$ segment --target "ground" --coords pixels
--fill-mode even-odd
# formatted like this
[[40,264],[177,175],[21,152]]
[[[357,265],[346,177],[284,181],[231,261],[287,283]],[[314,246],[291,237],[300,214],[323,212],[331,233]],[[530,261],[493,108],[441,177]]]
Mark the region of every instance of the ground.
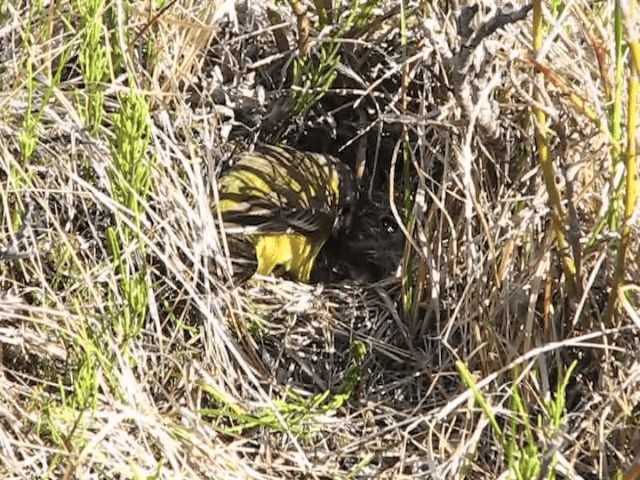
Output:
[[[635,143],[638,9],[611,2],[534,3],[534,8],[483,1],[470,6],[417,1],[321,2],[113,2],[84,0],[72,3],[0,3],[0,127],[0,475],[4,478],[447,478],[617,478],[636,480],[640,445],[638,217],[635,204]],[[360,187],[353,224],[326,243],[308,285],[270,276],[234,281],[215,205],[216,181],[237,153],[260,143],[285,143],[299,149],[336,155],[355,171]]]

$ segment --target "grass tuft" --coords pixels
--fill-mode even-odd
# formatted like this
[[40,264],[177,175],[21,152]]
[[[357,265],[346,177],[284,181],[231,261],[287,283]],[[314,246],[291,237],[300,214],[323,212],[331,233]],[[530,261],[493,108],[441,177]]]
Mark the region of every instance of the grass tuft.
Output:
[[[523,4],[365,1],[207,2],[184,0],[156,2],[79,0],[71,2],[0,2],[0,404],[0,478],[253,478],[638,479],[638,440],[640,317],[636,144],[639,55],[637,5],[626,2],[540,2]],[[217,180],[235,153],[265,141],[335,155],[355,170],[359,193],[350,228],[327,241],[308,285],[270,277],[234,282],[215,204]]]

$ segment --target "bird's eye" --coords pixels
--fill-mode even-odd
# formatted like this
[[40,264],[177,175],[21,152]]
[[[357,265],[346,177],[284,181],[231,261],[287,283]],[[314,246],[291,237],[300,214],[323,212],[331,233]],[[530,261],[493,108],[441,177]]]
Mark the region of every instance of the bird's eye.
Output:
[[381,218],[382,225],[384,229],[387,233],[394,233],[398,228],[397,222],[396,221],[394,217],[389,215],[386,215]]

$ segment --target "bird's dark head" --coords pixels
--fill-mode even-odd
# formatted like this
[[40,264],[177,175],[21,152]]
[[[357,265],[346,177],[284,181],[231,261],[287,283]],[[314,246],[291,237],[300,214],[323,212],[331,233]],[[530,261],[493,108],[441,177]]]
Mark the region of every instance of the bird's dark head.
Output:
[[352,222],[354,210],[357,200],[357,185],[351,168],[347,165],[341,162],[337,162],[336,167],[340,178],[339,193],[339,201],[338,205],[340,210],[338,220],[334,226],[334,234],[337,230],[344,229],[348,231]]

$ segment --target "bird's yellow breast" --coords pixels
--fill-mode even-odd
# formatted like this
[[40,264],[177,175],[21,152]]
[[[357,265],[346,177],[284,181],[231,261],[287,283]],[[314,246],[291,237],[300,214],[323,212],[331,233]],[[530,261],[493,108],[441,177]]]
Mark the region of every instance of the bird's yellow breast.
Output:
[[283,234],[256,235],[253,241],[255,245],[258,262],[257,274],[268,275],[278,268],[290,273],[297,280],[305,283],[309,281],[315,259],[326,239],[313,239],[297,233],[287,233]]

